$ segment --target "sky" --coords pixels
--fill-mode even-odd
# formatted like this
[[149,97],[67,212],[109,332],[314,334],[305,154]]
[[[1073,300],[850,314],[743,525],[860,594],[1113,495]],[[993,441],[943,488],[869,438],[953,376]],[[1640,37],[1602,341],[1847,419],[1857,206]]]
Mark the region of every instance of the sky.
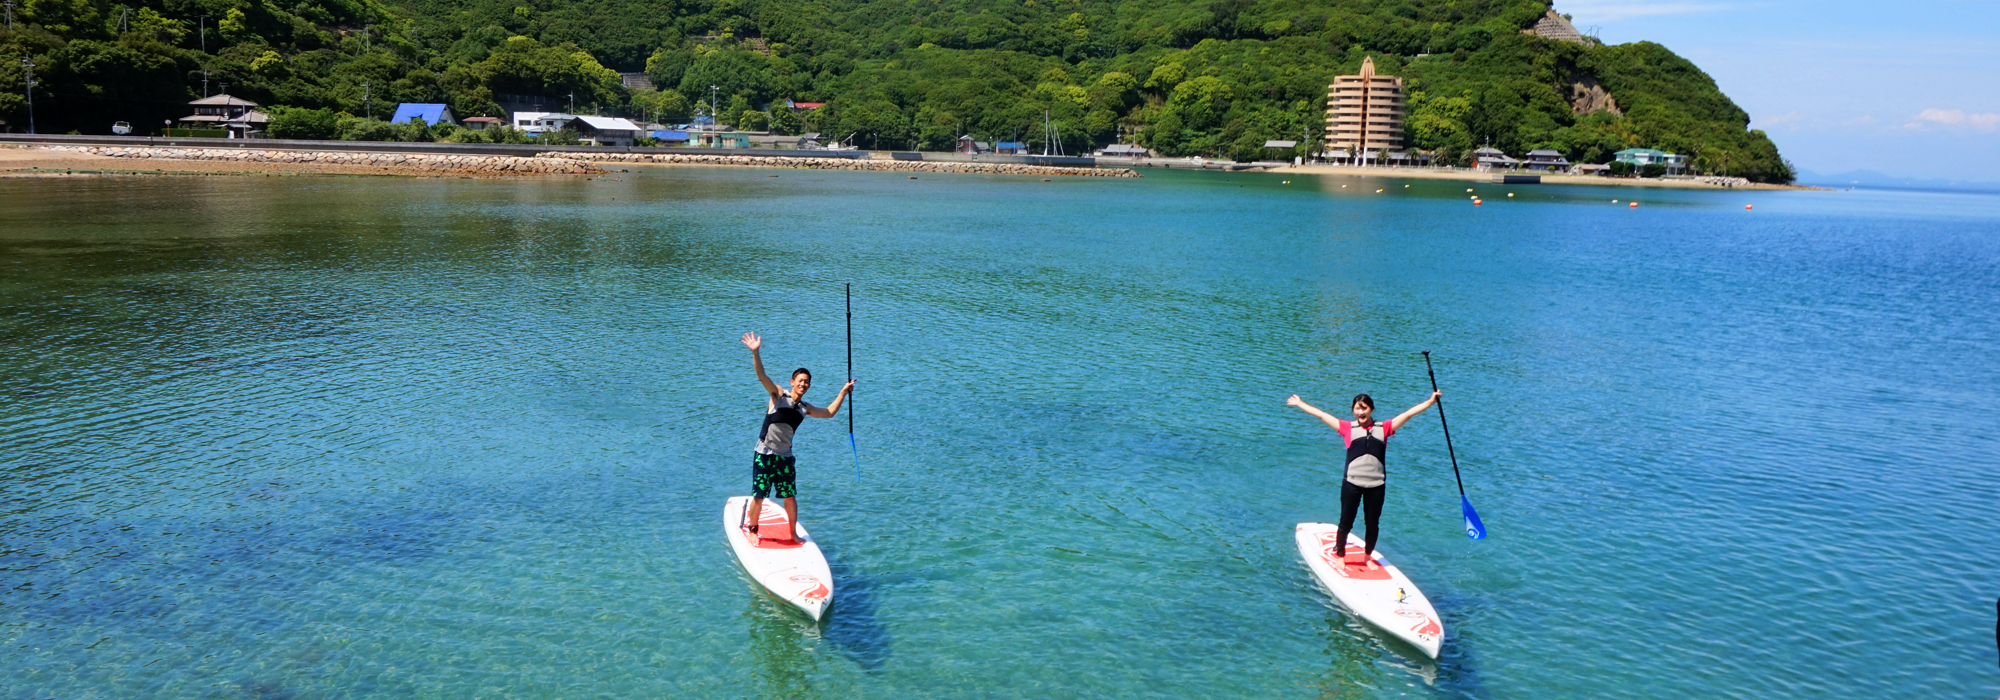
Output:
[[2000,0],[1916,0],[1912,1],[1802,0],[1557,0],[1555,10],[1571,15],[1578,29],[1612,44],[1651,40],[1698,64],[1752,118],[1751,127],[1766,131],[1785,157],[1803,171],[1828,175],[1866,169],[1900,177],[2000,182]]

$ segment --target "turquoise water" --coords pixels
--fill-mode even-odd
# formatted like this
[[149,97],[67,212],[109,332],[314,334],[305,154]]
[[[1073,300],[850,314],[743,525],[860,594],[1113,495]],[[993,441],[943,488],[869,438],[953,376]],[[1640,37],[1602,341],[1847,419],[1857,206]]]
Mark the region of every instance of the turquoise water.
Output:
[[[1724,192],[1474,185],[1487,203],[1472,208],[1463,183],[1159,172],[1131,181],[749,170],[641,169],[589,181],[327,178],[133,178],[0,181],[0,679],[6,697],[1636,697],[1991,696],[2000,690],[1992,627],[2000,584],[2000,449],[1991,430],[2000,407],[2000,197],[1903,192]],[[1292,544],[1292,524],[1337,516],[1338,438],[1283,402],[1294,391],[1331,409],[1364,390],[1395,412],[1424,398],[1423,349],[1433,351],[1467,488],[1493,536],[1466,540],[1435,411],[1392,439],[1384,551],[1426,590],[1448,626],[1441,660],[1421,662],[1355,624],[1316,588]],[[844,420],[807,422],[799,438],[802,518],[827,548],[839,595],[827,621],[816,625],[755,591],[732,562],[719,523],[724,498],[743,492],[763,399],[737,335],[761,331],[773,371],[810,366],[827,401],[845,372],[841,284],[853,282],[859,470],[848,455]]]

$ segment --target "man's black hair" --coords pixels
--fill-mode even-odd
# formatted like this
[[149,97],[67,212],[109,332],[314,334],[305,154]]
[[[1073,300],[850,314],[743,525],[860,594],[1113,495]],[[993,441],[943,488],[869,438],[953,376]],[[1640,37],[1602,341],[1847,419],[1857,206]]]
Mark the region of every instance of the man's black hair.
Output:
[[795,379],[798,375],[803,374],[810,380],[812,376],[810,371],[806,368],[800,367],[791,374],[791,377]]

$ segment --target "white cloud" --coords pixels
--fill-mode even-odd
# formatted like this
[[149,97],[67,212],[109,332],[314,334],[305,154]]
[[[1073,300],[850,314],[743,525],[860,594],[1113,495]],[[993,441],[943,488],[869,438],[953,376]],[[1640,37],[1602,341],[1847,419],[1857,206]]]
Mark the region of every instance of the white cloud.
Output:
[[2000,113],[1989,112],[1983,113],[1971,113],[1958,109],[1950,109],[1926,108],[1916,115],[1915,120],[1905,126],[1914,128],[1924,126],[1919,122],[1926,122],[1954,126],[1967,126],[1984,131],[2000,130]]
[[1779,114],[1756,118],[1752,120],[1756,129],[1786,124],[1799,124],[1804,118],[1800,111],[1794,110]]

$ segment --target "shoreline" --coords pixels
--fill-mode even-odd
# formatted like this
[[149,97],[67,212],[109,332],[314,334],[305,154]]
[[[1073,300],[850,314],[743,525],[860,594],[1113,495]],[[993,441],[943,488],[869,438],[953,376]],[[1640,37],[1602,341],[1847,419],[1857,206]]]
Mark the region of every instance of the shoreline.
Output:
[[[79,175],[353,175],[419,177],[495,177],[604,175],[606,166],[735,167],[1055,177],[1142,177],[1143,164],[1081,167],[949,161],[879,160],[873,158],[565,151],[539,151],[529,156],[318,150],[265,150],[253,148],[188,148],[151,146],[47,145],[0,145],[0,177],[16,178]],[[1365,179],[1427,179],[1493,184],[1494,172],[1346,165],[1285,165],[1255,170],[1284,175],[1311,175]],[[1731,186],[1702,180],[1615,178],[1588,175],[1544,174],[1540,184],[1720,190],[1827,190],[1817,186],[1752,183]]]
[[313,174],[430,177],[490,177],[604,175],[606,165],[631,165],[841,170],[947,174],[953,173],[1053,177],[1144,177],[1130,168],[1071,167],[1004,163],[880,160],[870,158],[704,154],[543,151],[526,156],[322,150],[280,150],[249,147],[212,148],[82,145],[0,145],[0,177],[37,177],[92,174],[147,175],[184,174],[217,175],[308,175]]
[[[1533,173],[1484,172],[1372,166],[1314,165],[1285,165],[1269,169],[1265,172],[1307,175],[1322,175],[1386,179],[1429,179],[1452,180],[1493,184],[1492,178],[1497,175]],[[1731,186],[1693,180],[1678,180],[1604,177],[1592,175],[1540,174],[1541,184],[1614,186],[1725,190],[1823,190],[1823,188],[1806,185],[1777,185],[1761,183],[1749,183]]]
[[601,175],[607,171],[593,163],[575,159],[505,156],[410,154],[327,151],[280,151],[245,148],[192,148],[61,145],[0,148],[0,177],[36,177],[60,174],[189,174],[294,175],[317,174],[439,177],[497,177],[551,175]]

